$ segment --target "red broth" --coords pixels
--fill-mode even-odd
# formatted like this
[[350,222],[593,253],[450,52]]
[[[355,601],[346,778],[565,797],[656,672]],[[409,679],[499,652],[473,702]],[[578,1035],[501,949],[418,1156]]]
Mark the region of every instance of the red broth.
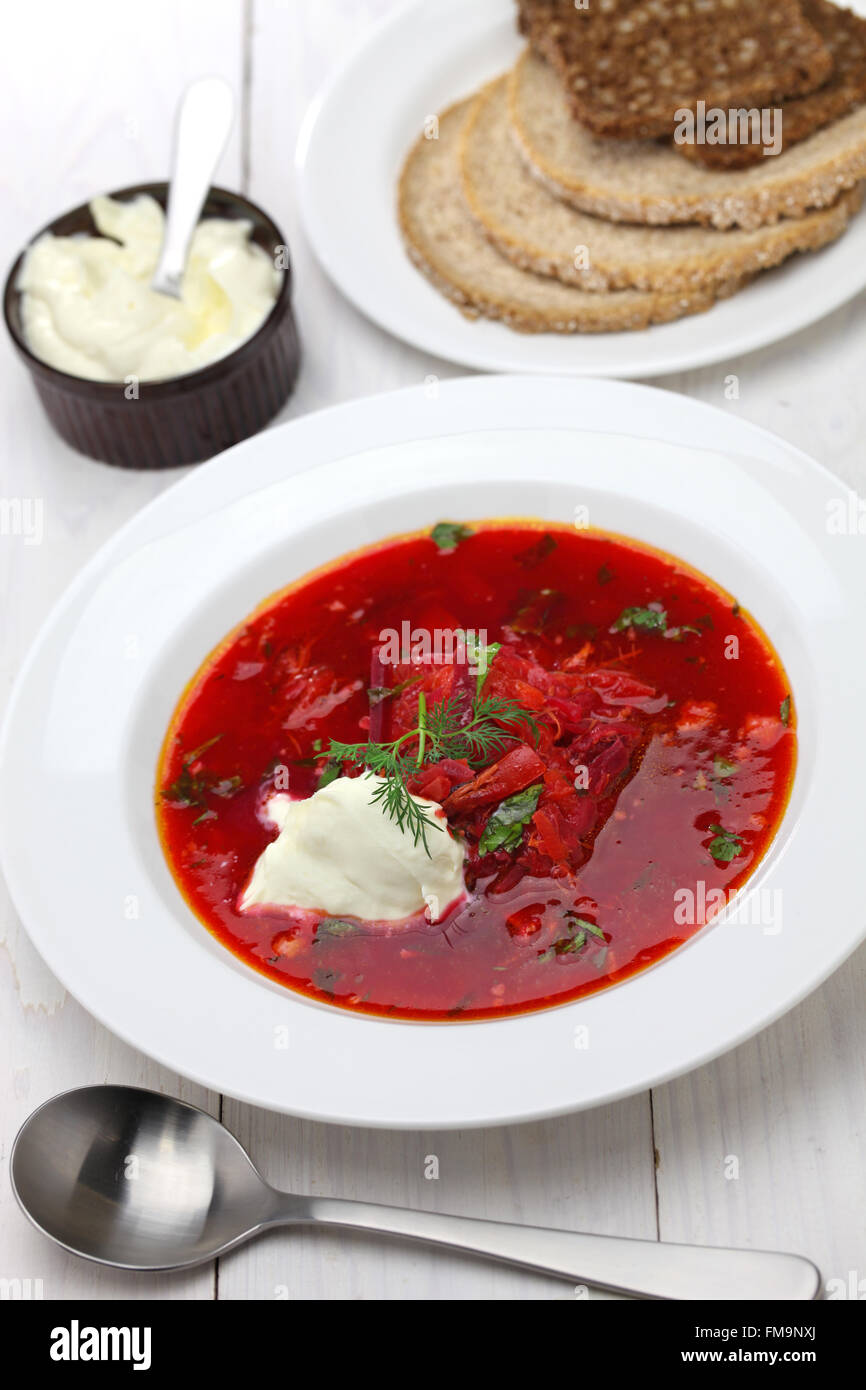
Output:
[[[157,816],[165,855],[187,903],[210,931],[239,958],[280,984],[329,1004],[370,1014],[422,1020],[481,1019],[534,1010],[593,993],[658,961],[692,935],[749,876],[773,839],[787,804],[796,758],[793,710],[786,674],[764,634],[729,595],[672,557],[605,533],[516,522],[478,523],[451,549],[441,549],[428,533],[393,539],[341,560],[268,600],[207,659],[179,703],[162,750],[157,783]],[[328,770],[327,744],[389,739],[415,722],[419,679],[433,702],[439,682],[460,678],[445,662],[384,669],[373,663],[384,629],[417,632],[472,630],[501,645],[483,687],[521,699],[535,709],[540,735],[526,739],[513,763],[542,757],[533,792],[541,794],[513,849],[481,854],[483,829],[494,809],[476,767],[431,763],[411,789],[445,803],[453,831],[466,839],[468,895],[435,924],[419,919],[374,932],[358,921],[334,935],[325,913],[306,913],[301,928],[280,910],[241,914],[236,906],[258,856],[277,833],[261,811],[277,784],[296,797],[311,796]],[[383,697],[382,686],[407,688]]]

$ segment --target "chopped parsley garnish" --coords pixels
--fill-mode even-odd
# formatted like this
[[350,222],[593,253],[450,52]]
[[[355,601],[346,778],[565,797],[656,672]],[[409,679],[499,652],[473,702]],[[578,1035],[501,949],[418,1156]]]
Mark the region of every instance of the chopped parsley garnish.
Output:
[[714,833],[714,837],[709,846],[709,852],[714,859],[720,862],[729,863],[743,852],[742,841],[737,835],[724,829],[721,825],[713,824],[708,828]]
[[791,700],[790,695],[787,695],[780,704],[780,716],[782,723],[786,726],[790,726]]
[[521,605],[510,624],[511,628],[517,633],[543,635],[549,623],[552,614],[559,605],[563,595],[555,589],[546,588],[540,590]]
[[644,607],[634,606],[625,608],[608,630],[613,633],[633,628],[643,631],[662,633],[667,640],[682,641],[687,634],[702,635],[700,627],[685,625],[667,627],[667,613],[661,603],[655,602]]
[[472,528],[463,524],[445,521],[436,524],[429,535],[441,552],[450,552],[455,550],[460,542],[473,534]]
[[489,816],[478,845],[478,853],[482,856],[499,849],[514,850],[520,843],[525,829],[537,807],[543,784],[538,783],[513,794],[501,802]]
[[371,705],[374,706],[387,699],[398,696],[420,679],[419,677],[413,677],[400,682],[392,687],[381,686],[375,687],[368,687],[367,694]]
[[[713,772],[709,782],[702,773],[698,773],[695,784],[697,789],[704,790],[711,788],[716,805],[720,806],[730,799],[730,787],[729,780],[739,769],[737,764],[717,754],[713,759]],[[698,778],[703,778],[703,785],[698,787]]]
[[451,1009],[447,1011],[447,1017],[457,1017],[467,1009],[471,1005],[472,999],[472,993],[464,995]]
[[657,604],[644,607],[626,607],[610,628],[610,632],[618,632],[633,627],[637,629],[648,631],[667,631],[667,614],[663,607]]
[[668,627],[667,612],[660,603],[652,603],[644,607],[634,606],[625,608],[608,630],[613,633],[633,628],[649,632],[661,632],[667,640],[682,641],[689,634],[701,636],[701,630],[698,626],[682,625]]
[[322,992],[327,994],[333,997],[334,992],[333,988],[340,976],[340,972],[331,969],[317,968],[312,973],[312,982],[314,986]]
[[567,918],[570,930],[576,927],[582,932],[593,936],[602,941],[605,940],[604,933],[597,925],[586,918],[576,915],[578,914],[568,913]]
[[539,953],[539,959],[543,961],[552,959],[557,956],[577,954],[582,950],[590,937],[600,940],[603,952],[598,953],[603,959],[606,954],[606,940],[603,932],[595,923],[570,911],[565,917],[566,935],[558,939],[546,950]]
[[209,739],[186,756],[184,760],[185,764],[191,764],[198,760],[201,756],[224,737],[224,733],[219,733]]
[[161,791],[162,797],[181,806],[205,806],[208,783],[203,774],[193,774],[188,764],[184,763],[181,771],[175,780]]
[[325,764],[318,781],[316,790],[320,790],[339,778],[341,774],[341,769],[339,764],[330,757]]
[[737,771],[737,764],[719,755],[713,757],[713,766],[716,777],[722,779],[730,776]]
[[501,648],[502,643],[481,644],[475,636],[458,629],[456,635],[463,640],[468,664],[476,669],[476,699],[480,697],[482,688],[492,661]]
[[180,773],[161,793],[163,799],[175,803],[181,808],[198,807],[202,812],[192,824],[196,825],[205,820],[215,818],[217,812],[210,806],[208,798],[214,796],[224,799],[232,797],[243,785],[242,778],[237,775],[226,778],[218,778],[211,772],[204,768],[194,772],[193,768],[205,752],[215,745],[224,735],[219,733],[184,757]]
[[514,557],[524,568],[534,568],[541,563],[551,553],[557,548],[557,541],[549,532],[545,532],[539,540]]
[[575,935],[571,937],[562,938],[555,942],[551,949],[555,955],[577,954],[585,946],[587,938],[587,934],[585,930],[579,929]]
[[344,919],[332,917],[325,917],[319,921],[316,932],[316,936],[314,944],[324,937],[345,937],[357,933],[359,929],[357,924]]

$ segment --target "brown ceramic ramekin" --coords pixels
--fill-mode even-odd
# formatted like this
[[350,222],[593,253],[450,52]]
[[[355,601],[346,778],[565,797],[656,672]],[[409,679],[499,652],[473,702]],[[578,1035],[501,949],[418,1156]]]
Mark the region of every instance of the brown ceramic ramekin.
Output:
[[[158,469],[201,461],[256,433],[276,414],[293,390],[299,365],[299,344],[291,305],[292,281],[285,240],[279,229],[262,210],[238,194],[214,187],[205,202],[202,217],[243,218],[252,222],[252,239],[285,268],[275,305],[257,332],[236,350],[204,368],[182,376],[137,384],[137,398],[129,399],[125,384],[82,379],[45,364],[30,351],[23,337],[17,280],[24,253],[17,259],[8,276],[4,293],[4,316],[15,347],[28,368],[44,408],[56,431],[75,449],[94,458],[127,468]],[[58,234],[97,233],[87,204],[62,215],[42,230]],[[109,195],[122,201],[148,193],[165,208],[167,185],[163,182],[133,186]]]

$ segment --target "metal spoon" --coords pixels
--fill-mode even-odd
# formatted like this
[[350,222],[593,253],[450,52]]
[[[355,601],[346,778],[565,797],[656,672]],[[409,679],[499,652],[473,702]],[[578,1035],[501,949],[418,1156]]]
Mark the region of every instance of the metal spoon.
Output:
[[9,1166],[17,1200],[36,1227],[72,1253],[128,1270],[180,1269],[213,1259],[256,1234],[279,1226],[314,1225],[360,1228],[448,1246],[558,1275],[578,1284],[660,1299],[811,1300],[819,1296],[820,1273],[810,1261],[792,1254],[674,1245],[537,1228],[337,1199],[294,1195],[275,1190],[262,1179],[238,1141],[210,1114],[161,1094],[122,1086],[95,1086],[68,1091],[48,1101],[25,1122],[15,1141]]
[[231,86],[221,78],[212,77],[198,80],[188,87],[182,99],[176,122],[172,175],[169,189],[164,237],[159,260],[151,282],[153,291],[177,298],[181,297],[183,279],[190,243],[217,166],[224,150],[233,124],[234,98]]

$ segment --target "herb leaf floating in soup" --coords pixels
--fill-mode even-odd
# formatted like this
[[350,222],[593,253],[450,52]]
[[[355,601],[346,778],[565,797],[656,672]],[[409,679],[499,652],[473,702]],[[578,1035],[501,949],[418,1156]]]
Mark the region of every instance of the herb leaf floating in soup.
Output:
[[[208,658],[176,709],[158,770],[157,816],[167,860],[191,908],[226,947],[273,980],[335,1006],[392,1017],[435,1020],[488,1018],[547,1007],[615,983],[660,959],[704,925],[705,909],[742,885],[768,848],[785,810],[797,754],[794,709],[786,674],[765,637],[733,599],[675,559],[622,539],[567,526],[446,521],[339,561],[268,600]],[[254,868],[278,833],[265,808],[334,792],[359,777],[367,829],[396,837],[414,863],[445,843],[458,846],[465,893],[397,920],[364,920],[349,904],[239,907]],[[347,863],[359,847],[336,839],[321,851]],[[373,852],[359,867],[375,883],[382,866]]]
[[325,917],[318,922],[317,931],[317,936],[319,940],[327,936],[344,936],[354,934],[358,929],[357,923],[335,918]]
[[501,849],[514,850],[523,838],[523,832],[530,822],[537,807],[543,784],[538,783],[506,798],[489,816],[478,845],[479,854],[483,855]]
[[711,855],[715,859],[727,864],[742,853],[742,842],[734,835],[724,829],[721,825],[713,824],[708,828],[715,833],[709,847]]
[[431,537],[439,549],[444,552],[453,551],[461,541],[472,534],[471,528],[464,525],[450,522],[440,522],[431,530]]
[[631,627],[647,631],[666,631],[667,625],[667,615],[661,604],[652,604],[645,607],[626,607],[610,628],[610,632],[620,632]]

